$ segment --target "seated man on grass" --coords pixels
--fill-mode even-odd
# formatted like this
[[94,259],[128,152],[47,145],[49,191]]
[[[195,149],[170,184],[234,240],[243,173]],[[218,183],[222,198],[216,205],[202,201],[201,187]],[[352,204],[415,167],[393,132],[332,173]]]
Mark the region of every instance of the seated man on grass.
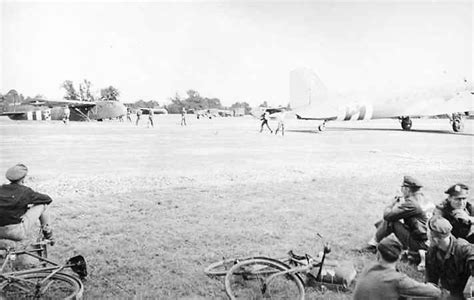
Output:
[[39,220],[44,238],[52,241],[52,230],[50,226],[50,218],[46,208],[53,200],[47,195],[36,192],[24,185],[25,178],[28,172],[28,168],[22,164],[18,164],[6,170],[6,177],[11,183],[7,184],[0,185],[0,239],[6,239],[14,241],[22,241],[27,239],[28,237],[36,234],[36,222]]
[[444,192],[449,196],[443,202],[436,206],[434,213],[448,220],[453,228],[451,234],[457,238],[462,238],[473,244],[474,242],[474,209],[469,201],[469,187],[461,182],[452,186]]
[[474,245],[461,238],[454,237],[451,232],[453,228],[449,221],[444,218],[435,215],[429,222],[428,226],[429,230],[430,246],[426,256],[426,280],[431,283],[438,284],[444,289],[450,292],[448,299],[453,300],[458,299],[460,300],[464,299],[463,295],[463,291],[470,276],[474,276]]
[[423,268],[425,251],[428,249],[427,226],[428,217],[427,213],[423,208],[421,204],[425,202],[421,192],[422,184],[417,180],[410,176],[404,176],[401,188],[402,197],[395,197],[395,200],[386,207],[383,214],[383,220],[378,221],[375,225],[376,227],[376,233],[365,249],[374,252],[379,241],[393,233],[401,243],[404,249],[408,250],[410,255],[414,261],[421,260],[419,268]]
[[353,296],[353,300],[378,300],[382,299],[391,300],[389,299],[397,300],[402,296],[433,297],[434,300],[441,295],[440,289],[436,286],[432,284],[427,284],[419,282],[409,277],[405,274],[397,271],[396,266],[402,251],[402,246],[397,239],[390,237],[385,238],[378,243],[377,248],[377,262],[365,267],[358,279]]

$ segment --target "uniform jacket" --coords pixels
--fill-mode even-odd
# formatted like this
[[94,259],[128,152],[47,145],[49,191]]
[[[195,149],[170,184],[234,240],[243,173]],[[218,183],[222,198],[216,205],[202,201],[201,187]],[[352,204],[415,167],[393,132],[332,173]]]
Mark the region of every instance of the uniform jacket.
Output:
[[[438,205],[437,205],[434,213],[440,215],[449,221],[453,227],[451,233],[457,238],[466,238],[470,230],[471,226],[471,222],[462,220],[456,219],[453,214],[453,209],[447,199]],[[466,210],[469,216],[474,216],[473,208],[469,201],[466,205]]]
[[391,222],[402,220],[407,225],[409,230],[411,234],[414,239],[423,241],[427,240],[427,223],[428,219],[426,214],[421,207],[417,200],[412,197],[407,197],[398,204],[391,206],[387,207],[384,212],[384,220]]
[[412,279],[405,274],[384,266],[377,262],[365,268],[359,277],[353,296],[353,300],[372,300],[389,299],[398,300],[401,294],[414,296],[439,297],[441,292],[437,287],[431,284],[425,284]]
[[53,201],[48,195],[42,194],[34,191],[30,188],[19,184],[13,183],[11,184],[5,184],[0,187],[0,226],[16,224],[21,223],[21,218],[28,209],[28,205],[41,204],[49,204]]
[[450,244],[447,251],[445,253],[436,247],[430,247],[426,255],[426,281],[436,284],[440,281],[442,287],[450,291],[451,294],[456,295],[461,295],[468,279],[471,274],[469,264],[474,263],[474,246],[463,239],[458,239],[452,236],[450,238]]

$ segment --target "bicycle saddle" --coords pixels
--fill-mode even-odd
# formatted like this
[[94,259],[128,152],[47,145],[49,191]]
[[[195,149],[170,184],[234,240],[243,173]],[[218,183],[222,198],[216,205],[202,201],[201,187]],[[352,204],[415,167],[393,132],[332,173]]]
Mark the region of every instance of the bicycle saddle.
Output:
[[303,256],[302,255],[298,255],[293,252],[293,250],[290,250],[288,253],[288,254],[292,259],[297,260],[309,260],[307,259],[311,257],[307,254]]

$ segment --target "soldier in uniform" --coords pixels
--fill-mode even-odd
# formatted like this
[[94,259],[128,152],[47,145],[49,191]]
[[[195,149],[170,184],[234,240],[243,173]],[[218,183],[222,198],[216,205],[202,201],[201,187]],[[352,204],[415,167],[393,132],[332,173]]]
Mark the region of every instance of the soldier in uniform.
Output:
[[470,276],[474,276],[474,246],[463,239],[456,238],[451,234],[452,226],[447,219],[435,215],[428,223],[430,242],[430,246],[426,256],[426,281],[436,284],[440,284],[442,288],[449,291],[449,297],[446,299],[464,299],[463,295],[463,291]]
[[64,107],[63,116],[63,120],[64,124],[68,124],[69,123],[70,115],[70,110],[68,106],[66,106]]
[[276,136],[281,129],[282,136],[284,136],[284,132],[285,128],[284,122],[285,114],[287,114],[283,111],[277,114],[278,125],[276,131],[275,129],[275,134]]
[[260,133],[262,132],[265,125],[267,126],[267,127],[270,131],[270,133],[274,133],[273,132],[268,123],[269,118],[269,114],[268,111],[266,111],[261,115],[261,119],[262,121],[261,126]]
[[[377,230],[374,237],[369,243],[368,250],[373,250],[379,241],[385,237],[393,233],[402,244],[404,249],[408,249],[415,260],[421,259],[421,263],[424,264],[423,256],[428,248],[427,241],[427,224],[428,218],[426,213],[422,208],[420,202],[423,202],[423,195],[421,192],[422,184],[417,180],[410,176],[404,176],[401,188],[402,197],[397,196],[392,203],[385,208],[383,215],[383,220],[378,221],[375,225]],[[419,253],[420,249],[423,252]]]
[[139,124],[139,123],[142,113],[141,109],[139,109],[141,108],[137,109],[136,114],[137,117],[136,122],[136,126],[140,125]]
[[395,239],[388,237],[381,240],[377,247],[377,261],[364,268],[358,279],[353,296],[353,300],[372,300],[389,299],[398,300],[402,296],[412,296],[431,297],[436,298],[440,296],[442,291],[433,284],[427,284],[419,282],[409,277],[405,274],[397,271],[396,265],[399,260],[402,249],[402,245]]
[[153,117],[154,115],[153,110],[151,107],[149,110],[148,123],[147,127],[149,127],[151,124],[151,127],[154,127]]
[[36,192],[23,184],[29,168],[22,164],[17,164],[7,170],[6,177],[11,183],[0,186],[0,238],[16,241],[21,241],[26,239],[36,230],[35,225],[38,219],[39,219],[43,234],[46,239],[52,239],[52,230],[50,226],[50,218],[46,208],[53,200],[47,195]]
[[441,216],[449,221],[453,228],[451,233],[454,237],[466,239],[469,243],[474,243],[474,234],[473,230],[474,216],[474,211],[472,206],[467,199],[469,195],[469,188],[465,184],[459,183],[450,187],[445,193],[448,194],[448,198],[438,205],[436,207],[434,214]]
[[183,107],[181,113],[181,126],[187,126],[186,121],[186,111],[185,107]]

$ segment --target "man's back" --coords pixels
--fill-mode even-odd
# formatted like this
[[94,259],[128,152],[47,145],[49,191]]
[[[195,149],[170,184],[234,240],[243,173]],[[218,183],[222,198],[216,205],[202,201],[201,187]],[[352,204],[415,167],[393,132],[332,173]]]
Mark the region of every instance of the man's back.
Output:
[[2,226],[20,223],[22,215],[26,212],[29,204],[48,204],[52,202],[52,200],[49,196],[35,192],[30,188],[23,185],[15,184],[5,184],[0,186],[0,226]]
[[386,267],[378,263],[376,263],[365,268],[359,277],[354,293],[353,300],[370,300],[391,299],[398,300],[401,294],[405,295],[435,297],[439,296],[440,292],[434,285],[420,283],[410,278],[405,274],[398,272],[394,269]]

